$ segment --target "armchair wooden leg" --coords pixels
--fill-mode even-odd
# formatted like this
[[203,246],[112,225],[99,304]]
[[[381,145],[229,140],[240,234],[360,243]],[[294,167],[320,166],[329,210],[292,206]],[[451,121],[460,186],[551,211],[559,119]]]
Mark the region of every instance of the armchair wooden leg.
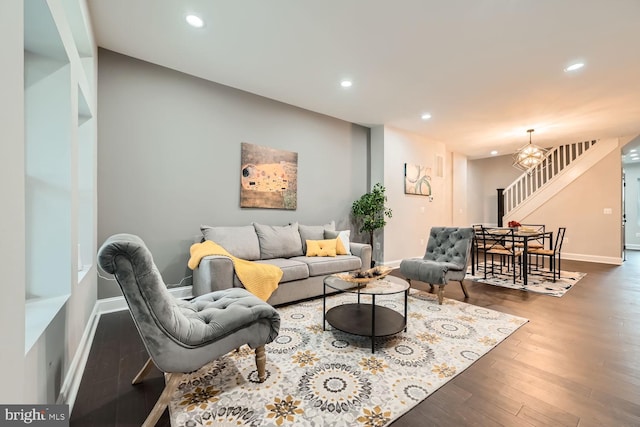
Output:
[[153,368],[154,364],[151,358],[150,357],[132,381],[132,385],[135,385],[141,383],[144,379],[150,372]]
[[256,366],[258,373],[258,378],[260,382],[264,382],[266,379],[266,361],[265,346],[260,346],[255,349],[255,356]]
[[179,373],[173,373],[168,375],[167,381],[164,389],[162,393],[145,421],[142,425],[142,427],[151,427],[155,426],[158,420],[165,410],[173,394],[177,388],[183,375]]
[[[444,289],[445,285],[439,285],[438,294],[437,292],[438,297],[438,301],[439,305],[442,305],[444,296]],[[433,288],[433,285],[432,286]]]
[[461,279],[460,283],[462,290],[465,296],[465,298],[469,298],[469,295],[465,285]]

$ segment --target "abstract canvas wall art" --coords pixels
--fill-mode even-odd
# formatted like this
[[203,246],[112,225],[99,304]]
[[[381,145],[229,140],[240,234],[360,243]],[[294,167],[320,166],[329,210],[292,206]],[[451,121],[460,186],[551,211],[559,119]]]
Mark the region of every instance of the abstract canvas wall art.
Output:
[[431,168],[424,167],[420,165],[405,163],[405,169],[404,173],[405,177],[404,184],[404,188],[405,194],[412,194],[426,196],[432,196],[431,182]]
[[297,206],[297,173],[298,153],[285,151],[247,143],[241,143],[241,171],[240,206],[244,208],[265,208],[295,210]]

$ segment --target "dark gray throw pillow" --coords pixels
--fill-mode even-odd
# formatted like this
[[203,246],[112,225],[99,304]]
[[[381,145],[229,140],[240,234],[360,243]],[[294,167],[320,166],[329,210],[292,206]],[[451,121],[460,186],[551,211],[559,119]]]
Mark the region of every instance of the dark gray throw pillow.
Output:
[[321,240],[325,239],[324,234],[326,230],[335,230],[335,221],[332,220],[331,222],[323,225],[312,226],[299,224],[299,231],[302,247],[302,252],[306,254],[306,240]]
[[303,255],[302,246],[298,229],[298,223],[294,223],[286,226],[273,226],[253,223],[260,245],[260,259],[286,258]]
[[255,229],[252,225],[242,226],[210,227],[212,226],[201,225],[201,230],[205,240],[210,240],[218,244],[228,251],[232,255],[239,258],[252,261],[260,259],[260,247],[257,235]]

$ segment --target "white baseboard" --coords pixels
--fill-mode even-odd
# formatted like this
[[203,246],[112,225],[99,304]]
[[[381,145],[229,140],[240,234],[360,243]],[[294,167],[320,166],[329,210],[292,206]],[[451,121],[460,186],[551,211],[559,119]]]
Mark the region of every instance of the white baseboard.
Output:
[[65,403],[69,405],[69,413],[71,413],[80,384],[95,334],[100,315],[98,311],[98,306],[96,303],[91,313],[75,354],[72,360],[64,382],[62,386],[56,403],[61,405]]
[[[123,296],[114,297],[101,299],[96,302],[99,314],[104,314],[118,311],[127,310],[128,308],[127,304]],[[175,297],[179,299],[192,298],[192,286],[180,286],[182,287],[171,288],[167,290]]]
[[400,264],[402,260],[395,260],[393,261],[383,262],[382,265],[387,267],[394,268],[399,268]]
[[569,260],[589,262],[608,264],[618,265],[622,265],[623,261],[621,256],[619,257],[609,257],[592,255],[582,254],[564,253],[563,251],[562,256],[562,260]]
[[626,249],[631,250],[640,250],[640,244],[627,244],[625,245]]
[[[618,265],[622,265],[622,257],[608,257],[592,255],[582,254],[568,253],[562,252],[562,260],[569,260],[589,262],[609,264]],[[385,266],[395,268],[399,267],[402,260],[394,260],[392,261],[387,261],[382,264]],[[640,250],[640,245],[627,245],[627,249],[633,250],[636,249]],[[422,258],[422,256],[417,256],[414,258]]]
[[[57,404],[68,404],[70,414],[72,411],[89,355],[99,320],[101,315],[109,313],[129,309],[123,296],[101,299],[96,302],[86,326],[82,337],[69,368],[57,400]],[[192,298],[192,286],[182,286],[168,289],[173,296],[180,299]]]

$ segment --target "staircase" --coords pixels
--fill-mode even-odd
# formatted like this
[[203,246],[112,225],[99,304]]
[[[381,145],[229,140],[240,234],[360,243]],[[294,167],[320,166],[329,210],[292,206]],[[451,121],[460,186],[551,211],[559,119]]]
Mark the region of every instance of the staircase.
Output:
[[546,158],[538,165],[530,169],[524,173],[508,187],[504,189],[504,218],[506,222],[510,218],[525,218],[535,210],[618,147],[618,139],[579,142],[556,147],[548,152]]

